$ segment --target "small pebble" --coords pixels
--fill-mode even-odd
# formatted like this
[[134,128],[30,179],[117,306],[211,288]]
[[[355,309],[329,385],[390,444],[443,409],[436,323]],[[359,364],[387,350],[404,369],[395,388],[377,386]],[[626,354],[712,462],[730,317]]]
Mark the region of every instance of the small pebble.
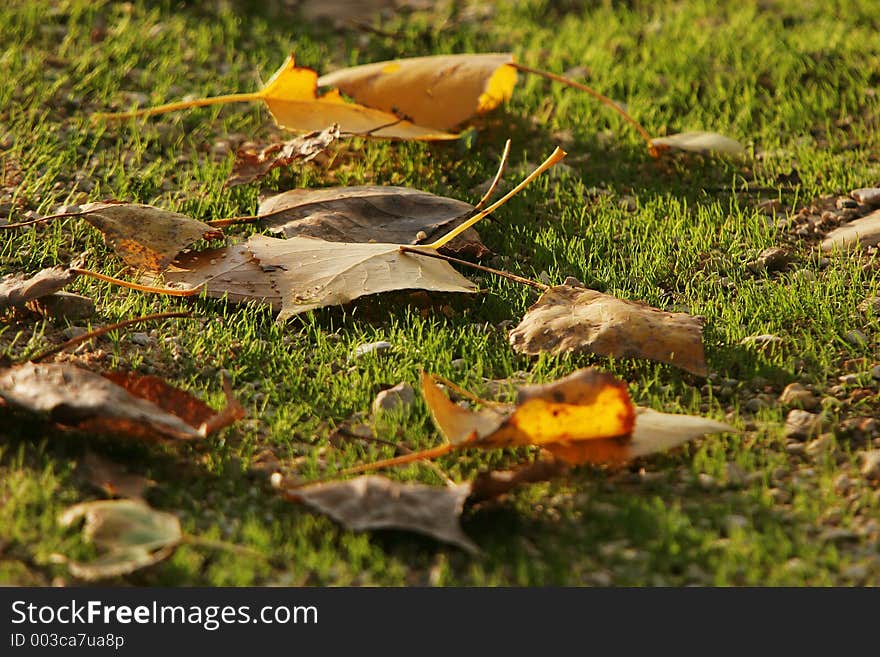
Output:
[[374,400],[372,406],[372,410],[374,414],[398,409],[408,407],[414,402],[415,396],[414,389],[409,384],[402,382],[391,388],[381,391]]
[[798,409],[795,409],[790,411],[786,419],[785,430],[785,436],[790,437],[803,439],[808,438],[819,433],[821,426],[821,415]]
[[750,412],[755,413],[767,407],[768,405],[763,399],[757,397],[747,400],[744,406],[745,410]]
[[833,446],[834,440],[832,434],[824,434],[807,444],[805,450],[806,453],[811,456],[818,456],[830,450]]
[[147,333],[140,332],[136,332],[131,334],[130,341],[135,344],[141,346],[146,346],[150,344],[151,340]]
[[861,376],[858,374],[848,374],[837,377],[842,384],[847,385],[851,385],[858,384],[860,380]]
[[709,490],[715,488],[717,484],[716,479],[712,476],[706,473],[700,473],[697,478],[699,486],[705,490]]
[[851,191],[851,197],[859,203],[869,206],[880,206],[880,188],[876,187],[872,187],[870,188],[862,188]]
[[866,299],[858,305],[858,310],[863,313],[872,312],[875,314],[880,314],[880,296],[876,296],[874,297],[870,297]]
[[391,350],[392,348],[392,344],[386,341],[379,341],[377,342],[369,343],[358,345],[355,349],[353,353],[354,358],[360,358],[369,354],[382,355]]
[[880,380],[880,365],[876,365],[872,367],[871,372],[871,377],[876,380]]
[[837,209],[841,210],[846,209],[853,209],[858,207],[858,201],[851,198],[843,197],[839,197],[836,201],[835,205]]
[[864,347],[868,345],[868,340],[865,334],[859,330],[855,329],[847,332],[844,339],[850,344],[857,347]]
[[87,328],[75,326],[70,326],[62,331],[62,334],[65,339],[70,340],[82,336],[88,332]]
[[819,401],[815,395],[809,390],[799,383],[791,383],[784,389],[779,398],[779,402],[787,406],[798,407],[807,410],[812,410],[819,407]]
[[862,462],[861,473],[865,478],[872,481],[876,481],[880,480],[880,449],[864,451],[860,454]]

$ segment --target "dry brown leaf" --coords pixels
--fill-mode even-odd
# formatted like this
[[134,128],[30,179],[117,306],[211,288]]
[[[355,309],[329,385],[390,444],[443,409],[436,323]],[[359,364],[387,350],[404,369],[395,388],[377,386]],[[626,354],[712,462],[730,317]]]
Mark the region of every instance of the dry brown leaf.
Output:
[[686,314],[665,312],[639,302],[623,300],[590,289],[568,285],[560,285],[548,289],[528,311],[519,325],[510,331],[509,340],[515,351],[526,354],[582,352],[618,357],[646,358],[672,364],[693,373],[704,376],[708,373],[702,340],[702,318]]
[[[289,237],[304,235],[337,242],[377,242],[403,244],[425,243],[460,224],[472,214],[474,207],[465,202],[410,188],[389,186],[356,186],[322,189],[295,189],[267,198],[261,202],[258,213],[273,231]],[[475,229],[468,229],[440,250],[451,255],[468,255],[479,259],[489,253]]]
[[257,151],[239,149],[232,170],[225,184],[227,188],[249,183],[262,178],[275,168],[288,166],[297,161],[308,162],[324,151],[339,138],[339,126],[335,125],[323,130],[309,133],[284,142],[270,144]]
[[719,134],[710,132],[694,131],[669,135],[665,137],[659,137],[651,139],[651,145],[654,149],[661,150],[672,149],[691,152],[704,153],[716,153],[730,155],[741,155],[745,153],[745,147],[737,141]]
[[494,499],[507,494],[514,489],[523,485],[547,481],[560,477],[568,471],[569,466],[565,461],[553,457],[548,458],[541,458],[533,462],[522,465],[510,470],[494,470],[480,472],[471,483],[471,492],[467,501],[472,504]]
[[156,377],[120,373],[103,376],[68,364],[41,364],[27,363],[0,372],[0,397],[11,405],[34,412],[48,415],[51,421],[63,427],[80,431],[153,439],[163,438],[197,440],[243,416],[242,408],[233,399],[228,399],[227,409],[218,413],[190,394],[173,387]]
[[156,484],[156,482],[140,475],[129,473],[122,465],[104,458],[93,452],[87,452],[81,464],[90,484],[111,497],[119,497],[133,499],[142,499],[147,490]]
[[329,242],[309,237],[295,237],[288,239],[276,239],[263,236],[252,236],[247,243],[247,247],[259,262],[262,268],[274,270],[282,299],[282,309],[279,315],[279,322],[299,313],[330,305],[342,305],[364,295],[403,289],[422,289],[447,292],[474,292],[477,288],[444,261],[402,253],[396,244],[366,244]]
[[132,204],[100,202],[83,205],[80,213],[83,218],[102,232],[106,243],[111,246],[124,262],[136,269],[152,271],[163,271],[177,255],[194,242],[202,238],[209,239],[222,237],[222,231],[182,214],[140,204]]
[[141,282],[153,285],[161,281],[173,287],[190,290],[203,286],[208,297],[225,298],[234,303],[253,301],[266,304],[277,310],[281,308],[281,297],[275,272],[263,270],[245,244],[241,243],[219,248],[184,253],[176,259],[161,277],[148,273],[141,274]]
[[463,505],[470,493],[471,487],[468,483],[445,487],[396,482],[380,476],[367,475],[345,481],[332,481],[288,490],[285,497],[305,504],[318,512],[328,515],[347,528],[356,531],[379,529],[398,529],[420,533],[475,553],[480,550],[463,532],[459,523]]
[[867,215],[852,221],[828,233],[821,245],[821,249],[827,253],[835,250],[850,251],[880,244],[880,209]]
[[89,562],[68,561],[69,570],[75,576],[88,581],[120,576],[154,564],[168,557],[182,540],[183,536],[179,521],[175,515],[154,510],[141,500],[105,500],[78,504],[67,509],[58,520],[62,526],[70,526],[81,518],[85,518],[83,533],[85,539],[93,543],[104,554]]
[[0,312],[10,307],[22,307],[31,301],[54,293],[66,286],[77,277],[77,273],[64,265],[45,269],[30,277],[19,274],[9,274],[0,279]]
[[361,104],[395,114],[416,124],[445,130],[454,128],[475,115],[491,111],[510,98],[517,79],[517,71],[512,67],[513,57],[508,53],[437,55],[380,62],[339,70],[321,77],[318,81],[318,85],[335,87]]

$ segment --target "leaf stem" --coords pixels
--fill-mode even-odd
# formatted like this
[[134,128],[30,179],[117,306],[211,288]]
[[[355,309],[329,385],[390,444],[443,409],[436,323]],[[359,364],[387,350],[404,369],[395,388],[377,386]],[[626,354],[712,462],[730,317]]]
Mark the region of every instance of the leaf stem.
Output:
[[89,270],[77,268],[71,268],[71,270],[79,275],[87,276],[133,290],[170,296],[179,297],[185,297],[196,296],[202,291],[203,285],[187,290],[179,290],[167,288],[161,288],[142,285],[115,278]]
[[401,245],[399,248],[401,252],[415,254],[440,259],[452,263],[468,267],[492,274],[544,291],[549,290],[549,286],[539,282],[504,271],[491,268],[475,263],[427,250],[428,247],[414,247]]
[[473,210],[476,211],[480,209],[492,196],[500,183],[508,162],[511,145],[511,140],[507,138],[497,172],[488,189],[479,202],[475,205]]
[[247,216],[243,216],[206,221],[207,224],[213,227],[223,227],[240,223],[258,221],[272,215],[249,215]]
[[110,113],[97,113],[92,116],[92,121],[105,120],[120,120],[132,118],[151,116],[164,113],[197,107],[238,102],[249,102],[263,99],[261,92],[248,92],[222,95],[186,101],[175,102],[128,112]]
[[537,75],[579,90],[584,91],[603,104],[609,107],[632,125],[651,148],[653,139],[644,127],[630,115],[618,104],[611,99],[595,90],[583,84],[570,79],[563,76],[533,68],[514,62],[508,64],[521,72]]
[[85,334],[72,338],[57,346],[44,351],[35,356],[30,358],[28,362],[40,362],[71,347],[100,336],[112,331],[129,326],[133,324],[148,321],[176,318],[190,318],[193,314],[188,311],[184,312],[168,312],[149,315],[127,320],[91,331]]
[[427,248],[437,250],[443,246],[486,216],[492,213],[520,192],[548,169],[563,159],[567,153],[561,149],[556,147],[549,157],[513,189],[500,199],[488,207],[482,210],[431,244],[423,245]]

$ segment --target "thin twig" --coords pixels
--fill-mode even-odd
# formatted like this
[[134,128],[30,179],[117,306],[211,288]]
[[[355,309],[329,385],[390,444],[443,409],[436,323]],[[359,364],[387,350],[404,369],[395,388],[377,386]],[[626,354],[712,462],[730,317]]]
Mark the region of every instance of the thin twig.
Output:
[[129,326],[133,324],[148,321],[175,318],[190,318],[193,314],[189,311],[183,312],[169,312],[154,314],[127,320],[108,326],[97,329],[82,335],[73,338],[63,343],[45,351],[29,359],[29,362],[40,362],[71,347],[100,336],[112,331]]
[[204,222],[213,227],[222,227],[235,224],[258,221],[272,215],[253,215],[236,217],[212,220]]
[[548,290],[549,286],[539,282],[504,271],[491,268],[464,260],[441,254],[432,250],[427,250],[428,247],[419,248],[401,245],[399,248],[401,252],[409,253],[444,260],[448,262],[469,267],[484,272],[489,273],[544,291]]
[[486,216],[492,213],[520,192],[548,169],[564,158],[566,153],[557,146],[547,159],[513,189],[500,199],[456,227],[437,240],[424,246],[436,250],[443,246]]
[[523,72],[537,75],[583,91],[587,93],[616,112],[634,127],[651,148],[653,148],[653,139],[646,129],[630,115],[618,104],[611,99],[595,90],[583,84],[560,75],[536,69],[531,68],[521,64],[513,62],[508,65]]
[[506,168],[508,161],[511,145],[511,140],[507,138],[497,172],[490,186],[478,203],[474,206],[473,211],[479,210],[494,194],[501,180]]
[[77,274],[90,277],[133,290],[164,295],[168,296],[183,297],[197,296],[202,291],[204,284],[192,289],[184,290],[180,290],[168,288],[161,288],[137,284],[115,278],[89,270],[72,267],[71,270]]

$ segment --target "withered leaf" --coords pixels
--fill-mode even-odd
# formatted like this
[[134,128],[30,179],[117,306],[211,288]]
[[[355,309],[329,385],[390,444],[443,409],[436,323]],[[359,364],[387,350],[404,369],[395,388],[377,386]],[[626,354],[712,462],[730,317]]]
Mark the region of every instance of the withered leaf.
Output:
[[570,466],[563,460],[552,457],[539,459],[533,462],[522,465],[510,470],[493,470],[480,472],[471,483],[471,492],[468,498],[468,503],[477,503],[503,496],[519,486],[551,480],[564,475]]
[[608,374],[584,368],[550,384],[525,386],[519,390],[516,404],[491,406],[475,411],[466,410],[455,404],[441,391],[430,375],[422,376],[423,395],[436,424],[454,447],[497,447],[523,445],[540,446],[568,464],[597,463],[619,463],[647,454],[667,449],[707,433],[734,431],[728,425],[700,417],[667,414],[633,406],[624,384]]
[[670,149],[701,153],[716,153],[730,155],[742,155],[745,151],[745,147],[734,139],[715,133],[709,132],[695,131],[675,134],[664,137],[652,138],[651,145],[656,149]]
[[130,473],[120,464],[109,460],[93,452],[87,452],[81,464],[90,484],[111,497],[117,497],[133,499],[142,499],[148,489],[154,486],[156,482],[140,475]]
[[89,562],[68,561],[69,570],[74,576],[90,581],[124,575],[159,562],[168,557],[184,537],[177,516],[155,510],[142,501],[122,499],[88,502],[75,505],[67,509],[58,520],[62,526],[70,526],[81,518],[85,518],[83,533],[85,539],[93,543],[104,554]]
[[437,55],[380,62],[339,70],[323,76],[318,81],[318,85],[335,87],[361,104],[393,113],[416,124],[445,130],[456,127],[474,115],[490,111],[511,97],[517,78],[517,71],[512,67],[513,57],[508,53]]
[[45,269],[30,277],[20,274],[9,274],[0,279],[0,312],[10,307],[22,307],[31,301],[51,294],[60,290],[74,280],[77,276],[76,272],[65,266],[57,266]]
[[828,233],[821,245],[821,249],[826,252],[837,250],[850,251],[880,244],[880,209],[852,221]]
[[639,302],[623,300],[590,289],[568,285],[561,285],[549,288],[527,312],[519,325],[510,331],[509,340],[515,351],[526,354],[582,352],[618,357],[646,358],[671,364],[704,377],[708,373],[702,340],[702,318],[683,313],[668,313]]
[[328,305],[342,305],[364,295],[403,289],[421,289],[450,292],[475,292],[476,287],[444,261],[400,252],[398,244],[367,244],[330,242],[308,237],[295,237],[288,239],[276,239],[258,235],[248,239],[247,246],[259,262],[262,268],[274,270],[282,299],[282,308],[278,319],[283,320],[297,314]]
[[63,427],[81,431],[153,439],[164,438],[188,440],[197,440],[242,416],[241,407],[233,400],[229,400],[227,409],[218,413],[193,396],[166,383],[157,377],[120,373],[103,376],[68,364],[41,364],[27,363],[0,372],[0,397],[11,405],[34,412],[48,415],[51,421]]
[[480,549],[464,534],[459,523],[463,505],[471,490],[469,483],[446,487],[396,482],[381,476],[367,475],[344,481],[334,481],[291,489],[286,492],[286,498],[304,503],[316,511],[328,515],[347,528],[356,531],[379,529],[398,529],[420,533],[475,553]]
[[[427,243],[463,222],[474,210],[473,206],[465,202],[406,187],[382,186],[354,186],[322,189],[295,189],[267,198],[261,202],[258,213],[273,232],[282,233],[287,237],[302,235],[338,242],[377,242],[403,244]],[[475,229],[470,228],[440,249],[454,255],[461,254],[479,258],[489,253]]]
[[277,275],[273,272],[264,270],[244,243],[222,247],[184,253],[176,259],[161,277],[148,272],[141,275],[140,282],[155,286],[160,280],[170,287],[184,289],[194,289],[204,285],[204,292],[211,298],[225,298],[234,303],[253,301],[270,305],[274,309],[281,309],[281,295],[278,288]]
[[332,143],[338,139],[340,134],[338,124],[322,130],[309,133],[284,142],[269,144],[257,152],[239,149],[231,172],[225,184],[227,188],[252,182],[262,178],[275,168],[288,166],[297,161],[308,162],[327,149]]
[[202,238],[209,239],[222,237],[222,231],[182,214],[141,204],[99,202],[83,205],[81,212],[83,218],[103,233],[105,241],[127,264],[137,269],[152,271],[163,271],[177,255],[194,242]]

